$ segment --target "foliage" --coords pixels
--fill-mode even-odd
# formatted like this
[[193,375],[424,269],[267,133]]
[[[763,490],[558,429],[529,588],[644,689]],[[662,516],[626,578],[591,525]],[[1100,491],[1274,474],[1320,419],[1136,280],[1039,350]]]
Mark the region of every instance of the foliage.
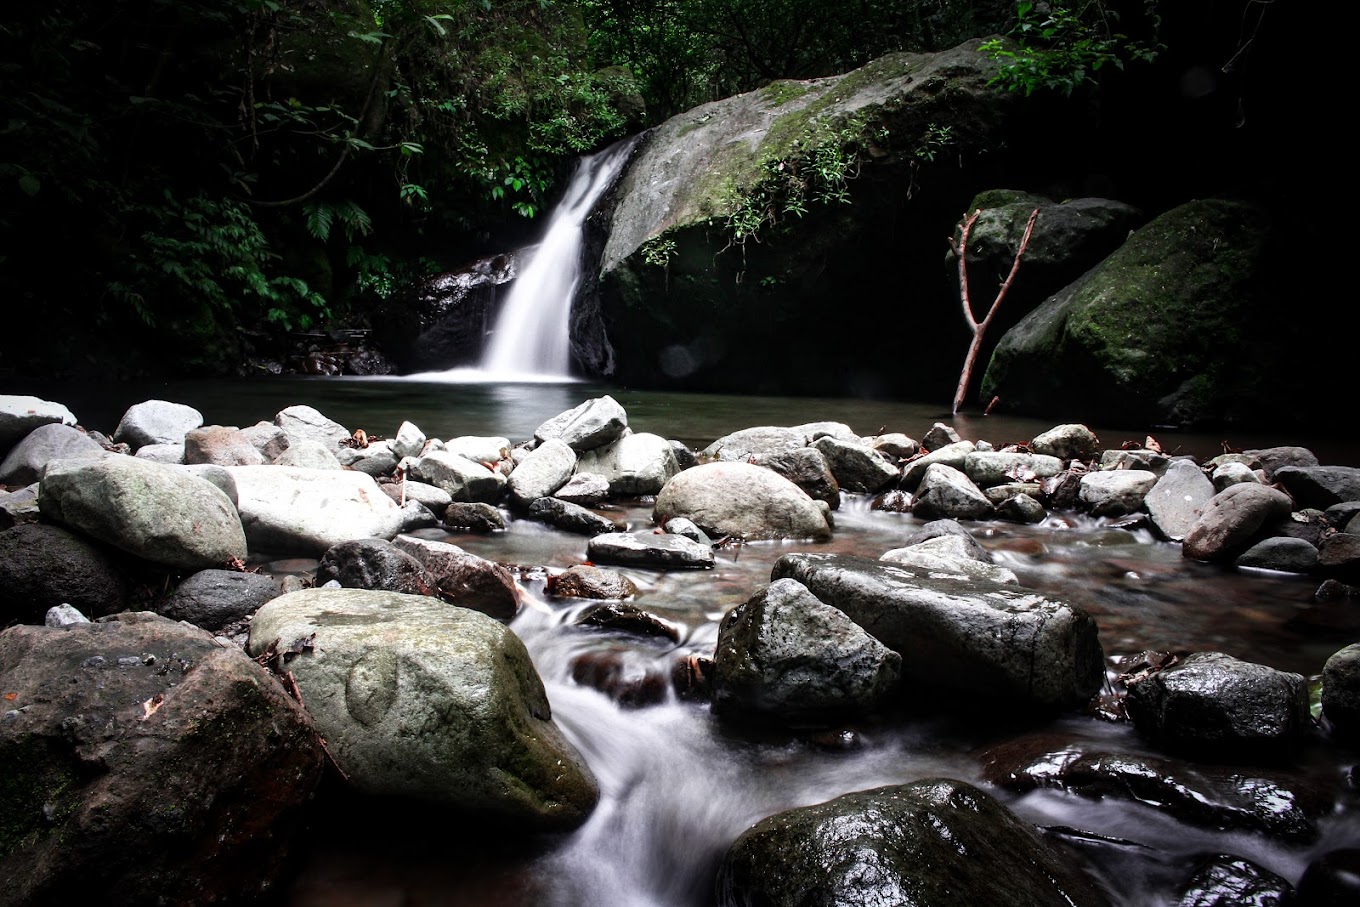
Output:
[[1161,24],[1157,0],[1142,0],[1142,22],[1146,35],[1136,38],[1115,30],[1122,18],[1113,3],[1102,0],[1054,0],[1048,3],[1020,0],[1016,7],[1016,23],[1009,34],[1019,43],[1013,45],[994,38],[981,46],[1000,64],[994,83],[1008,90],[1030,95],[1039,90],[1056,91],[1068,96],[1081,87],[1095,84],[1098,71],[1107,66],[1122,70],[1126,62],[1152,63],[1163,49],[1156,38]]

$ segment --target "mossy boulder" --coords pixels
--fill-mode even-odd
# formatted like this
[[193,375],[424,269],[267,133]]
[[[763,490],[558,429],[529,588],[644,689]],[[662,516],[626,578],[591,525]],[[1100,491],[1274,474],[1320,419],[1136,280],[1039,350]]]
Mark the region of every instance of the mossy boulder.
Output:
[[1283,405],[1297,371],[1284,357],[1298,354],[1287,338],[1303,321],[1281,317],[1273,276],[1271,220],[1260,208],[1230,199],[1195,200],[1170,210],[1130,236],[1121,247],[1077,281],[1050,298],[1003,337],[992,356],[981,386],[982,400],[998,396],[1000,409],[1037,415],[1084,414],[1158,424],[1189,424],[1244,420],[1271,402]]

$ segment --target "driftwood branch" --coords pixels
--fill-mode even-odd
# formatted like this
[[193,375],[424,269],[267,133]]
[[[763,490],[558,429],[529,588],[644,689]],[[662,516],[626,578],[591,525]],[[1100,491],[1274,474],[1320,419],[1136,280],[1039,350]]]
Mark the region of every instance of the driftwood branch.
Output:
[[1035,208],[1031,213],[1008,275],[1000,287],[995,298],[983,319],[978,321],[973,311],[968,275],[966,253],[971,232],[981,213],[980,208],[968,216],[962,226],[960,240],[956,243],[951,236],[950,242],[958,259],[961,301],[965,319],[972,333],[972,337],[961,372],[960,379],[953,401],[952,413],[957,414],[963,403],[986,331],[992,322],[1018,271],[1022,257],[1028,247],[1040,209]]

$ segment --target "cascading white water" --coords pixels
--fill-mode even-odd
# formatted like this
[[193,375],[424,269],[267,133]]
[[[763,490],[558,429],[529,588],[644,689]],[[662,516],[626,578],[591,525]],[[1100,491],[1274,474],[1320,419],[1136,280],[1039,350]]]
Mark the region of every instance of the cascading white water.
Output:
[[600,152],[580,159],[562,200],[550,216],[544,238],[515,281],[493,329],[490,342],[482,358],[481,371],[500,378],[524,377],[540,380],[545,377],[567,378],[570,370],[569,315],[581,275],[585,221],[601,196],[619,175],[636,141],[628,138]]

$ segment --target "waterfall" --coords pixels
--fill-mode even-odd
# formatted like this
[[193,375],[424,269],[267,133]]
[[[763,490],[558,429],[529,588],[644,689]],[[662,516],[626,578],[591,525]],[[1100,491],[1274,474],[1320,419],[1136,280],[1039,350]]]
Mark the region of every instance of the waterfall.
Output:
[[598,201],[619,175],[636,140],[626,139],[579,161],[562,200],[550,215],[544,237],[513,284],[495,324],[480,367],[489,377],[538,380],[569,377],[570,361],[569,313],[581,277],[585,221]]

